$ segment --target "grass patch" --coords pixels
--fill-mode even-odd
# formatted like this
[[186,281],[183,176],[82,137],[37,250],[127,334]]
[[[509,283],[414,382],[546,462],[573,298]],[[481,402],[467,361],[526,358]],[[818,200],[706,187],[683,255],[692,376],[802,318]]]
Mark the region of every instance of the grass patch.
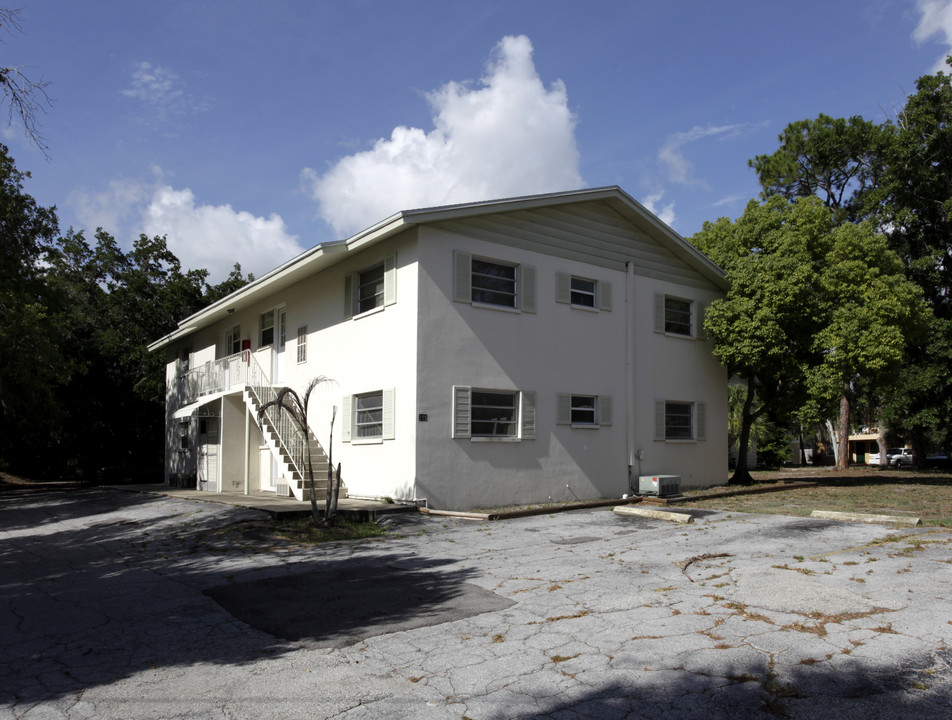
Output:
[[305,518],[276,522],[273,526],[273,532],[276,537],[302,544],[319,544],[323,543],[376,538],[384,535],[386,530],[374,522],[352,522],[336,517],[328,527],[311,527],[310,518]]
[[860,466],[843,471],[832,468],[798,468],[781,471],[751,473],[759,486],[775,485],[781,481],[806,481],[817,483],[814,487],[791,489],[787,491],[704,499],[704,495],[726,489],[736,489],[732,486],[687,492],[692,499],[683,506],[725,511],[808,516],[815,509],[882,515],[902,515],[919,517],[924,525],[952,528],[952,474],[945,472],[899,469],[884,470]]

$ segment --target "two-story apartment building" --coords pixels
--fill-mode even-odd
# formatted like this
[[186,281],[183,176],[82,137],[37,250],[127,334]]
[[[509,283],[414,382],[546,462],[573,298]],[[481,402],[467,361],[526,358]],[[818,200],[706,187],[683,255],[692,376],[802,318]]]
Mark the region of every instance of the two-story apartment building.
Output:
[[338,408],[333,429],[333,455],[350,496],[425,502],[431,507],[455,509],[618,496],[636,489],[639,474],[679,474],[684,488],[721,483],[727,468],[727,379],[702,332],[703,309],[728,288],[721,269],[620,189],[604,188],[400,212],[345,240],[318,245],[179,324],[178,330],[150,345],[167,356],[167,477],[194,477],[206,491],[275,492],[305,497],[300,481],[301,443],[272,416],[259,428],[256,409],[281,385],[300,390],[316,375],[332,377],[312,394],[310,419],[314,440],[326,450],[331,437],[332,408]]

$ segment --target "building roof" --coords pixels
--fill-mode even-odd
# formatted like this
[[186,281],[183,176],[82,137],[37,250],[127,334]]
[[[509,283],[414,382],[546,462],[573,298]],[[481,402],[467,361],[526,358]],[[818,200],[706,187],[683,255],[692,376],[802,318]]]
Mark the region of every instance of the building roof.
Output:
[[602,201],[639,229],[664,243],[670,252],[714,285],[726,291],[728,285],[723,271],[707,257],[618,186],[587,189],[400,211],[346,239],[316,245],[232,293],[179,322],[178,328],[149,345],[149,351],[159,350],[199,329],[224,319],[230,314],[254,302],[262,295],[279,291],[323,269],[339,262],[349,254],[380,242],[414,226],[477,217],[486,215],[595,201]]

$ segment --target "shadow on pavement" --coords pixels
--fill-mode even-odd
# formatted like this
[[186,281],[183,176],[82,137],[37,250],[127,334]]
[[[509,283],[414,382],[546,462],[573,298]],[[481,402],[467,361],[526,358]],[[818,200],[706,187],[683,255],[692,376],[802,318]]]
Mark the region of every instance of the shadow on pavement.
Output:
[[[440,571],[435,564],[390,554],[384,559],[373,554],[372,545],[354,545],[349,560],[313,560],[293,564],[290,569],[268,565],[255,572],[252,550],[233,544],[218,531],[233,522],[261,517],[257,512],[214,504],[198,504],[107,490],[86,490],[76,493],[24,494],[6,493],[0,496],[0,673],[0,704],[27,705],[110,683],[151,668],[210,664],[239,665],[295,651],[287,639],[324,647],[347,645],[364,637],[433,624],[509,606],[510,602],[467,582],[472,570]],[[255,575],[271,577],[232,582]]]

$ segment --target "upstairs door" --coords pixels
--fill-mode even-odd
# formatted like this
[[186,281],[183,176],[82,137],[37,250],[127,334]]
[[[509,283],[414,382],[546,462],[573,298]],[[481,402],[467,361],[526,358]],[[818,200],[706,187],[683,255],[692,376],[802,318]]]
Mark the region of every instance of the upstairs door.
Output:
[[287,322],[285,308],[282,307],[275,310],[275,325],[277,330],[273,348],[272,376],[273,380],[273,384],[284,384],[286,374],[285,365],[285,354]]

